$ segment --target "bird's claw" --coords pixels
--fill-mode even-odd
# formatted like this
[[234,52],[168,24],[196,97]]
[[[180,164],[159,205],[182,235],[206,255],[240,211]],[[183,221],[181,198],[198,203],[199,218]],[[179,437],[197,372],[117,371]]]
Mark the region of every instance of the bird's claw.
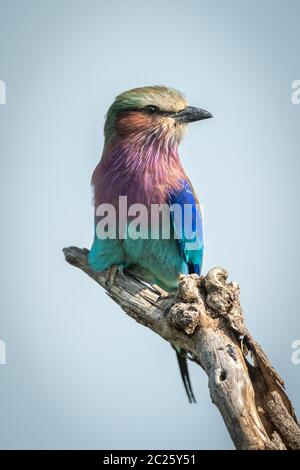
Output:
[[171,305],[175,300],[176,298],[176,294],[174,293],[163,293],[157,298],[157,302],[166,302],[168,300]]
[[105,276],[105,284],[108,291],[110,291],[114,283],[115,278],[118,271],[117,267],[118,266],[114,265],[107,269]]
[[120,274],[123,280],[125,280],[123,269],[121,266],[113,265],[108,269],[106,270],[105,277],[105,284],[108,291],[110,291],[112,288],[117,274]]

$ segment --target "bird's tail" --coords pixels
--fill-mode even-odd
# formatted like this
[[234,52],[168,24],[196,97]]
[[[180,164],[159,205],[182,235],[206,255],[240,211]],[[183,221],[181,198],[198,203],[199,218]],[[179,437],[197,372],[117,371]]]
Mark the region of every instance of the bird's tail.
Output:
[[190,403],[196,403],[196,401],[191,385],[188,368],[187,360],[186,356],[186,352],[184,349],[173,346],[176,352],[178,362],[182,379],[186,392],[188,399]]

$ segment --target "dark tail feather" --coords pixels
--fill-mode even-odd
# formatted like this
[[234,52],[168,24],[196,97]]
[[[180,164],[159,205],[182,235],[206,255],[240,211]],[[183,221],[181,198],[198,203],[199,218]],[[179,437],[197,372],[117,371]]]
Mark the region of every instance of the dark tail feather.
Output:
[[196,403],[196,400],[194,396],[190,381],[188,367],[186,355],[186,351],[183,349],[174,347],[176,353],[179,366],[183,383],[190,403]]

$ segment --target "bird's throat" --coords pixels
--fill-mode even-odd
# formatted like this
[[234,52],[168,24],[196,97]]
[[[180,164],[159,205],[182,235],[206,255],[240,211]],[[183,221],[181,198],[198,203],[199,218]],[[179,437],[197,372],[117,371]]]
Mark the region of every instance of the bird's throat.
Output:
[[147,205],[165,203],[169,193],[174,189],[178,188],[182,179],[186,176],[180,162],[178,152],[178,144],[171,140],[165,140],[152,139],[150,138],[138,141],[133,141],[117,139],[116,141],[106,143],[102,158],[95,170],[92,181],[94,188],[94,197],[96,206],[102,203],[115,203],[117,198],[121,195],[127,195],[128,199],[128,204],[142,203]]

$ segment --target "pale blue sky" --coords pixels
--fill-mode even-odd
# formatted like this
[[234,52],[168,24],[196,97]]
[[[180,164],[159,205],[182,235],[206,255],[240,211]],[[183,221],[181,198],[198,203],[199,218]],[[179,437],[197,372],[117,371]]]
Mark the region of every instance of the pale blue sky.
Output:
[[125,315],[91,279],[65,263],[60,249],[71,244],[89,247],[92,241],[93,223],[90,184],[91,173],[99,160],[103,143],[102,130],[105,112],[117,93],[133,87],[154,84],[166,84],[182,90],[192,105],[204,107],[214,114],[214,120],[192,125],[181,149],[181,159],[205,208],[205,245],[204,272],[216,265],[224,265],[241,287],[241,295],[248,326],[285,380],[288,392],[298,412],[300,408],[299,380],[300,367],[291,363],[291,342],[300,338],[298,294],[300,274],[299,239],[299,187],[300,105],[291,104],[291,83],[300,78],[299,57],[300,30],[299,26],[300,4],[297,0],[206,1],[192,0],[112,1],[80,0],[0,0],[0,79],[6,81],[7,105],[0,105],[1,270],[0,339],[7,344],[7,366],[0,365],[1,401],[0,448],[102,448],[229,449],[232,444],[219,414],[209,398],[206,375],[197,367],[191,364],[193,386],[198,402],[194,407],[187,403],[174,355],[169,345]]

